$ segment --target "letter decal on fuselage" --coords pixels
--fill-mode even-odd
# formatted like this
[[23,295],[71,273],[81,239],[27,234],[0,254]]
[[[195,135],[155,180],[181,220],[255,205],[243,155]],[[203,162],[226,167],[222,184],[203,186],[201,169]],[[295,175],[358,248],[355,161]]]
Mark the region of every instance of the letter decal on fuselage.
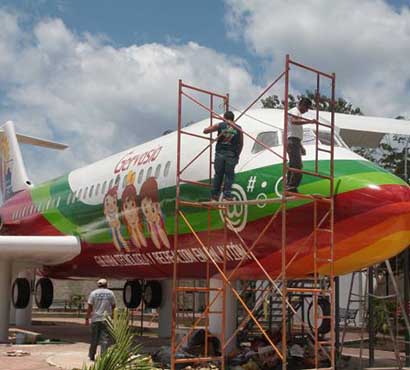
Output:
[[157,148],[154,148],[141,154],[139,153],[134,153],[134,151],[129,152],[122,158],[120,160],[117,164],[114,169],[114,173],[117,174],[121,172],[127,171],[135,167],[149,163],[154,162],[158,157],[162,149],[162,146],[158,146]]

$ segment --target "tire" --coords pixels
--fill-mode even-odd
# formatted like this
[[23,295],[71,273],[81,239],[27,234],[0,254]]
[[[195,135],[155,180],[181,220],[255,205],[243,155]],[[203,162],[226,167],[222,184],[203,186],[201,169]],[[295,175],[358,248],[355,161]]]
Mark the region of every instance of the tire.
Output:
[[161,305],[162,299],[162,290],[161,283],[158,281],[149,281],[145,284],[144,291],[144,295],[143,297],[145,305],[148,308],[157,308]]
[[53,285],[50,279],[46,278],[41,278],[36,282],[35,291],[35,301],[38,308],[43,309],[47,309],[52,305],[53,301]]
[[[318,316],[330,316],[331,308],[329,300],[320,296],[318,299]],[[318,329],[318,333],[321,335],[327,334],[331,329],[331,322],[329,318],[325,318],[317,321],[320,323]],[[310,328],[313,332],[315,327],[314,318],[314,310],[313,306],[314,302],[313,300],[309,305],[307,314],[308,322]]]
[[124,305],[128,308],[136,308],[140,305],[142,297],[142,288],[140,283],[137,279],[133,281],[127,281],[124,286],[123,291],[123,299]]
[[12,300],[13,306],[17,309],[23,309],[27,307],[30,301],[31,289],[30,283],[28,279],[24,278],[16,278],[13,284],[12,289]]

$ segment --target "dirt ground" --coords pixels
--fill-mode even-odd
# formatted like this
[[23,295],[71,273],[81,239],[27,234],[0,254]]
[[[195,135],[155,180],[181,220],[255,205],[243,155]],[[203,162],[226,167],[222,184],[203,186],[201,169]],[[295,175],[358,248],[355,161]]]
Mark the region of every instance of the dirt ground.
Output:
[[[62,341],[60,344],[13,345],[0,345],[0,370],[49,370],[56,368],[71,370],[75,368],[81,368],[84,362],[87,362],[87,358],[89,343],[89,328],[84,325],[82,319],[61,319],[53,318],[52,321],[43,318],[41,322],[35,322],[31,330],[42,334],[45,339]],[[156,351],[161,345],[169,345],[169,340],[160,339],[152,336],[137,337],[143,346],[144,352],[150,353]],[[6,352],[15,350],[28,352],[30,355],[19,357],[10,357],[6,355]]]

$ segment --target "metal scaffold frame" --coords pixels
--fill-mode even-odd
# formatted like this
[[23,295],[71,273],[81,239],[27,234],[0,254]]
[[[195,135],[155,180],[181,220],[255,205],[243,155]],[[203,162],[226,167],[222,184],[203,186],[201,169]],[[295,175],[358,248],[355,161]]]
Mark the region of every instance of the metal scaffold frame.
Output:
[[[288,310],[298,316],[288,297],[294,293],[311,294],[314,304],[314,329],[310,336],[314,345],[315,368],[320,367],[319,351],[327,353],[332,370],[335,368],[335,319],[334,228],[334,147],[335,117],[334,113],[335,91],[335,74],[328,74],[294,61],[286,55],[285,70],[270,84],[259,95],[236,119],[235,123],[251,108],[279,81],[284,77],[284,110],[283,151],[281,155],[242,129],[238,128],[245,136],[276,156],[282,159],[283,167],[282,176],[284,189],[280,198],[242,201],[197,202],[185,200],[180,187],[185,184],[210,188],[212,179],[212,145],[217,139],[184,130],[182,123],[182,103],[184,97],[208,112],[211,126],[215,119],[224,121],[223,117],[214,111],[217,99],[222,100],[225,111],[229,109],[229,94],[223,95],[179,82],[178,97],[177,163],[175,220],[173,277],[173,304],[171,356],[171,370],[181,363],[197,363],[215,361],[219,362],[221,369],[225,369],[226,349],[243,325],[246,320],[252,320],[265,339],[272,347],[281,361],[283,370],[287,369],[287,330]],[[316,118],[306,122],[314,125],[316,134],[314,171],[292,168],[287,164],[289,106],[288,101],[291,67],[313,73],[316,77]],[[242,296],[243,291],[238,290],[233,279],[239,268],[248,260],[256,263],[271,286],[267,291],[275,290],[282,296],[282,346],[276,345],[254,315],[254,308],[248,306]],[[299,254],[300,250],[290,258],[286,257],[287,241],[287,223],[288,203],[297,200],[308,200],[312,203],[313,215],[312,233],[305,239],[313,244],[313,274],[309,279],[314,283],[312,288],[296,287],[288,287],[287,270]],[[179,233],[181,224],[186,226],[206,256],[205,286],[181,286],[179,282],[178,267],[178,251],[181,247]],[[232,225],[226,213],[228,207],[241,204],[254,205],[261,203],[278,203],[279,207],[272,215],[258,237],[248,246],[246,242]],[[281,273],[277,276],[271,276],[256,256],[254,251],[259,242],[275,221],[281,221]],[[206,307],[185,335],[178,333],[180,315],[178,303],[178,296],[187,292],[205,295]],[[286,191],[286,185],[288,172],[295,172],[327,180],[329,187],[327,194],[303,194]],[[229,338],[225,338],[225,305],[227,289],[231,290],[234,296],[248,315]],[[205,331],[204,353],[195,358],[177,358],[177,352],[201,323]],[[210,252],[211,242],[211,213],[212,209],[218,209],[223,219],[223,259],[218,262]],[[221,354],[209,356],[208,339],[209,314],[221,314]],[[191,160],[182,168],[181,159],[183,155],[181,141],[183,135],[189,135],[208,141],[207,145]],[[207,237],[202,239],[195,230],[184,211],[188,207],[199,207],[208,209]],[[208,182],[193,181],[184,177],[184,173],[203,153],[209,153]],[[331,122],[323,123],[319,121],[319,103],[321,79],[327,79],[331,86]],[[234,268],[227,269],[227,241],[228,233],[233,233],[246,253]],[[325,319],[331,320],[331,332],[330,339],[326,341],[321,340],[318,330],[319,321]],[[331,306],[331,315],[320,317],[317,307],[320,296],[328,296]],[[319,134],[319,127],[326,127],[330,132],[330,145],[325,149],[320,147]],[[319,151],[329,154],[329,174],[319,170]],[[223,283],[221,288],[214,288],[210,286],[211,275],[216,273]],[[209,105],[204,104],[186,91],[209,96]],[[218,297],[222,299],[222,310],[212,312],[212,307]],[[318,239],[321,234],[328,237],[325,248],[318,248]],[[326,276],[320,273],[320,268],[324,263],[329,267]],[[328,208],[325,214],[320,216],[318,209],[319,204]],[[301,323],[308,328],[302,316]],[[215,297],[210,298],[211,291]]]

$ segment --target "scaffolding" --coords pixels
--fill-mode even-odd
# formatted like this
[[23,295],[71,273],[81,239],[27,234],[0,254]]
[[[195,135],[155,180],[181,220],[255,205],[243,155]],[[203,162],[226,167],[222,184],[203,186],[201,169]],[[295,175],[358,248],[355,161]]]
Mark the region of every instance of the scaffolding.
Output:
[[[345,315],[342,315],[343,327],[341,342],[338,350],[341,357],[345,346],[347,334],[349,327],[348,323],[349,319],[347,314],[354,304],[358,305],[360,314],[359,321],[360,326],[359,369],[375,367],[375,346],[377,342],[377,332],[383,332],[383,339],[387,333],[393,347],[396,369],[401,369],[410,365],[410,343],[409,338],[410,332],[409,305],[409,248],[402,253],[383,263],[352,273],[351,278]],[[384,351],[388,352],[387,342],[384,340]],[[403,279],[401,288],[398,280],[400,275]],[[364,358],[368,358],[368,364],[364,364]],[[394,270],[390,261],[394,264]],[[366,340],[368,348],[366,352]]]
[[[221,94],[183,83],[179,81],[178,98],[177,165],[174,248],[173,279],[173,305],[171,359],[171,368],[175,369],[179,364],[217,362],[222,370],[226,368],[227,348],[247,322],[251,320],[282,363],[282,369],[287,370],[289,312],[293,318],[299,317],[302,326],[310,335],[314,357],[314,366],[319,369],[321,352],[327,356],[330,370],[335,368],[335,302],[334,245],[334,130],[335,74],[328,74],[292,60],[286,55],[284,71],[270,84],[259,95],[236,119],[235,123],[267,93],[275,84],[284,79],[284,111],[283,150],[280,154],[244,130],[238,128],[245,136],[282,160],[282,182],[283,190],[279,198],[211,202],[207,200],[188,199],[184,196],[186,187],[210,190],[212,184],[213,144],[217,138],[192,132],[183,128],[183,97],[208,112],[210,125],[216,120],[221,121],[226,120],[215,111],[220,101],[225,111],[230,108],[229,94]],[[291,67],[314,75],[316,88],[315,108],[316,112],[315,118],[305,122],[313,125],[316,134],[314,167],[312,171],[290,168],[287,162],[289,106],[288,100]],[[255,314],[256,305],[250,307],[242,296],[247,288],[239,289],[236,283],[238,270],[250,261],[257,266],[268,286],[262,288],[260,298],[265,299],[273,290],[281,297],[282,315],[281,345],[275,342],[261,324]],[[227,215],[230,206],[255,206],[262,203],[276,204],[276,208],[257,238],[248,244]],[[289,202],[304,201],[310,204],[313,223],[311,233],[292,256],[287,251]],[[188,286],[182,283],[185,276],[181,276],[178,256],[184,242],[180,232],[183,227],[187,231],[206,257],[198,274],[206,281],[200,286]],[[279,225],[281,232],[280,254],[281,258],[281,271],[278,276],[272,276],[256,255],[258,243],[274,225]],[[312,273],[308,278],[311,283],[309,287],[289,283],[288,269],[308,243],[311,247],[313,255]],[[325,180],[327,188],[322,194],[303,194],[286,190],[287,177],[292,172]],[[205,296],[205,307],[192,325],[184,328],[184,313],[178,303],[185,294],[200,294]],[[226,298],[228,288],[246,313],[245,317],[231,336],[225,337],[226,319]],[[205,330],[204,350],[194,358],[178,358],[178,352],[199,327]],[[313,302],[313,331],[292,304],[290,297],[296,294],[311,295]],[[319,103],[321,85],[325,79],[329,84],[331,93],[330,101],[331,121],[324,123],[319,120]],[[213,352],[209,345],[209,331],[210,315],[221,315],[220,353]],[[184,136],[191,136],[205,141],[206,145],[189,161],[184,155],[182,141]],[[200,235],[190,220],[189,210],[195,208],[207,209],[207,231]],[[207,180],[200,180],[187,178],[188,169],[203,155],[207,155]],[[227,245],[232,238],[237,241],[245,252],[240,260],[233,263],[227,259]],[[328,319],[331,325],[330,338],[324,340],[319,333],[319,323]],[[322,127],[330,131],[330,145],[324,149],[319,140],[319,131]],[[319,313],[318,301],[323,298],[329,299],[331,310],[327,316]],[[223,248],[222,258],[217,258],[210,247],[217,241]],[[329,165],[326,169],[319,165],[319,154],[328,156]],[[211,287],[211,279],[214,275],[221,279],[222,287]],[[216,213],[222,220],[222,227],[217,230],[212,218]],[[209,103],[205,104],[191,94],[194,93],[207,97]],[[215,311],[215,303],[218,298],[222,301],[221,307]],[[183,167],[182,158],[188,162]]]

